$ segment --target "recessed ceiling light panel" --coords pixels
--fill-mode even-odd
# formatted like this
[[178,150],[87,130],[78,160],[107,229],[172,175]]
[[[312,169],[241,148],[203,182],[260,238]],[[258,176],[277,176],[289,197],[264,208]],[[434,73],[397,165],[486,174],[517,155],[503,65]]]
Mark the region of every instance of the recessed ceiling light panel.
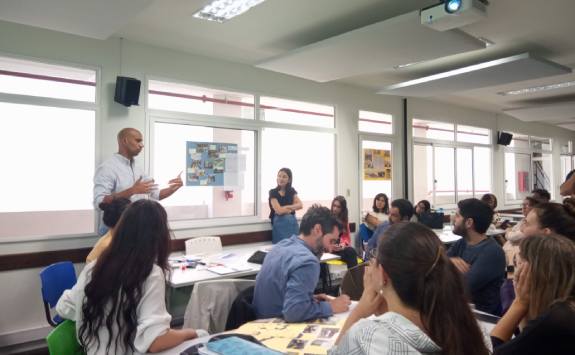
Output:
[[565,82],[554,84],[547,85],[543,86],[539,86],[510,91],[500,92],[498,94],[503,96],[512,95],[519,95],[536,93],[543,92],[551,90],[561,89],[575,86],[575,81],[568,81],[570,82]]
[[194,17],[206,20],[219,22],[221,23],[226,21],[247,11],[251,8],[261,3],[266,0],[213,0],[193,15]]

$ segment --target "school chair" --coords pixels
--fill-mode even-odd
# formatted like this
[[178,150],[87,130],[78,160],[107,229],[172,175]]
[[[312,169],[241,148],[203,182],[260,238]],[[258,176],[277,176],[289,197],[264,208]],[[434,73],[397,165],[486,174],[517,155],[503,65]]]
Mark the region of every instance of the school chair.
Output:
[[365,269],[368,265],[367,261],[366,263],[362,263],[352,268],[348,269],[347,273],[344,276],[341,283],[341,294],[345,294],[349,296],[351,300],[356,301],[360,299],[363,292],[364,287],[363,282],[363,277]]
[[65,320],[52,330],[46,338],[50,355],[84,355],[85,353],[77,340],[75,322],[70,320]]
[[222,251],[222,246],[220,237],[216,236],[204,236],[202,237],[197,237],[190,239],[186,240],[185,245],[185,251],[186,255],[203,254],[207,255],[212,254],[218,253]]
[[42,298],[43,298],[45,312],[47,321],[51,326],[55,327],[64,320],[57,315],[52,316],[51,311],[56,305],[64,290],[73,288],[77,280],[74,267],[72,262],[66,261],[53,264],[43,269],[40,273]]

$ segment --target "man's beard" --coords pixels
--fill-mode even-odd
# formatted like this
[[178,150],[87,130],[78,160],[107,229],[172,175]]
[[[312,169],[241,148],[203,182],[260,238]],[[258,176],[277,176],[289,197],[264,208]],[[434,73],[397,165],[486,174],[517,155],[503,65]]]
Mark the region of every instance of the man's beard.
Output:
[[454,227],[452,231],[453,233],[462,237],[465,238],[467,237],[467,231],[463,225],[454,225]]

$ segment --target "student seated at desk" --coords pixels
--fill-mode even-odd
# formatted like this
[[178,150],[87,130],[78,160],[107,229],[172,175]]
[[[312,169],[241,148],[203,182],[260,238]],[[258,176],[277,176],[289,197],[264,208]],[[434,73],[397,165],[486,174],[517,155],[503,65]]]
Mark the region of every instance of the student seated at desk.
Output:
[[537,205],[530,211],[525,219],[521,230],[526,237],[537,235],[544,235],[557,234],[562,235],[574,241],[575,241],[575,198],[566,198],[562,204],[558,203],[542,203]]
[[347,319],[336,342],[336,346],[328,351],[329,355],[365,354],[370,355],[391,354],[489,355],[477,322],[464,295],[464,287],[458,271],[445,254],[443,244],[432,230],[422,224],[410,222],[402,222],[393,225],[385,233],[379,244],[376,252],[364,274],[364,290],[360,300]]
[[257,318],[283,317],[287,322],[299,322],[312,319],[329,317],[335,313],[340,313],[348,310],[350,302],[349,297],[345,295],[330,300],[324,295],[314,295],[314,291],[319,279],[320,269],[319,260],[323,252],[325,238],[336,240],[339,235],[339,227],[337,221],[328,208],[314,205],[306,213],[303,217],[300,226],[300,235],[295,235],[276,244],[266,257],[260,271],[257,276],[253,302]]
[[357,259],[357,253],[353,247],[351,247],[351,239],[348,218],[348,213],[347,202],[343,196],[339,195],[332,200],[331,207],[331,212],[337,220],[341,227],[339,239],[334,244],[330,244],[330,240],[324,238],[325,245],[324,248],[326,252],[340,256],[342,261],[345,262],[348,268],[354,267],[358,264]]
[[118,198],[114,198],[111,202],[107,203],[104,202],[100,203],[99,207],[103,212],[103,223],[108,229],[105,235],[100,238],[95,245],[89,254],[86,259],[86,264],[98,258],[103,251],[108,247],[112,240],[115,227],[123,212],[131,202],[128,198]]
[[462,237],[449,248],[448,255],[453,263],[463,276],[472,300],[478,310],[499,316],[501,309],[500,288],[504,280],[506,267],[504,252],[497,242],[485,234],[492,219],[492,211],[488,205],[477,199],[471,198],[459,201],[454,220],[453,233]]
[[[533,236],[526,238],[521,242],[517,268],[515,275],[516,298],[507,312],[499,321],[491,333],[494,348],[497,355],[515,354],[527,355],[534,354],[575,354],[575,285],[575,243],[562,236],[554,235],[547,236]],[[523,320],[527,321],[520,334],[513,339],[511,338],[515,330]]]
[[171,315],[166,311],[165,296],[165,273],[169,268],[167,260],[169,252],[170,234],[167,223],[167,214],[163,207],[154,200],[137,200],[127,208],[117,226],[115,235],[109,247],[93,262],[86,265],[73,289],[65,291],[57,303],[56,310],[61,317],[75,321],[78,340],[88,355],[97,354],[124,354],[156,352],[176,346],[186,340],[196,338],[199,334],[193,329],[170,330]]

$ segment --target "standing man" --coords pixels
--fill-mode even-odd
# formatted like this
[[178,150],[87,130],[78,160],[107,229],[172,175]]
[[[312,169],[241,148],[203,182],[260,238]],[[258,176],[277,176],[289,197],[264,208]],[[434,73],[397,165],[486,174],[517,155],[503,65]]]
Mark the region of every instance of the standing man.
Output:
[[324,237],[332,242],[336,241],[339,235],[339,229],[337,221],[328,208],[314,205],[306,213],[303,217],[300,226],[300,235],[295,235],[276,244],[266,257],[260,271],[257,276],[254,293],[253,304],[258,318],[282,317],[288,322],[300,322],[312,319],[329,317],[335,313],[342,313],[349,309],[350,299],[346,294],[333,299],[325,295],[313,295],[319,279],[320,269],[319,261],[323,253]]
[[492,314],[499,315],[501,310],[500,288],[504,280],[506,268],[505,254],[497,242],[485,234],[492,220],[493,212],[488,205],[475,198],[462,200],[458,204],[458,209],[455,215],[453,233],[462,236],[460,240],[453,244],[448,251],[448,255],[455,266],[462,273],[473,303],[478,310]]
[[[117,134],[118,148],[118,152],[101,164],[96,170],[94,178],[94,206],[98,209],[99,204],[103,202],[108,203],[117,197],[129,198],[133,201],[140,199],[149,197],[156,200],[160,200],[170,196],[183,185],[181,177],[179,176],[169,181],[169,186],[161,190],[159,190],[153,180],[147,176],[135,166],[134,158],[140,153],[143,148],[143,136],[137,129],[131,128],[124,128]],[[100,217],[98,230],[100,235],[106,232]]]

